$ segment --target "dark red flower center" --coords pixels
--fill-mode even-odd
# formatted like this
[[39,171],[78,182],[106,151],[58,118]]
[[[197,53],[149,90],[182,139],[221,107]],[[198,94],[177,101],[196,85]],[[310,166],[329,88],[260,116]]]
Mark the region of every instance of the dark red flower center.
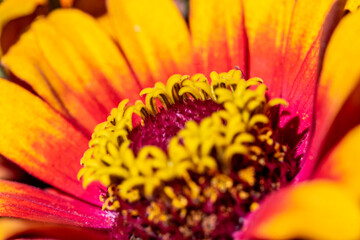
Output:
[[132,142],[130,146],[135,153],[137,154],[142,147],[150,145],[157,146],[166,152],[170,139],[177,134],[180,130],[184,128],[186,122],[192,120],[198,123],[204,118],[209,116],[213,113],[223,108],[222,105],[218,104],[211,100],[207,100],[203,101],[199,100],[189,100],[182,103],[178,102],[170,106],[167,110],[162,107],[157,115],[148,117],[144,121],[144,125],[137,125],[129,134],[129,138]]

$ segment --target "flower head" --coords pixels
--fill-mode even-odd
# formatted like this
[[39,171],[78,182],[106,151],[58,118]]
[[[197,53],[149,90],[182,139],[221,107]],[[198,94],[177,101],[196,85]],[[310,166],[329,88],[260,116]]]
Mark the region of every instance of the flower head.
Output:
[[[47,191],[17,183],[0,181],[0,215],[35,220],[26,229],[33,229],[34,236],[54,236],[39,230],[53,227],[71,235],[80,226],[78,234],[96,238],[229,238],[328,238],[335,237],[359,238],[360,210],[358,204],[358,187],[354,185],[357,168],[347,167],[354,164],[353,143],[359,141],[358,127],[353,129],[338,145],[339,140],[359,121],[348,113],[353,110],[358,96],[360,66],[354,60],[360,51],[354,44],[360,37],[356,24],[360,16],[353,3],[347,6],[352,12],[343,18],[345,1],[325,0],[316,2],[304,0],[275,3],[269,0],[257,1],[190,1],[189,28],[172,2],[164,0],[155,6],[147,1],[116,1],[108,0],[106,15],[96,18],[75,9],[59,9],[37,19],[12,47],[5,50],[1,62],[17,85],[5,80],[0,81],[0,131],[4,141],[0,145],[0,153],[53,187]],[[338,120],[338,113],[349,118]],[[145,102],[137,101],[139,92]],[[68,7],[75,3],[62,1]],[[348,128],[337,128],[339,123]],[[76,178],[81,178],[84,189]],[[38,228],[39,222],[48,222]]]
[[[107,194],[103,195],[104,209],[120,211],[122,216],[120,220],[125,229],[123,236],[150,234],[162,237],[179,238],[194,236],[199,238],[231,236],[231,233],[242,226],[241,219],[245,217],[250,210],[254,210],[264,196],[292,180],[298,170],[299,162],[290,146],[279,143],[281,132],[273,130],[275,116],[274,107],[280,104],[288,105],[283,99],[267,99],[265,93],[267,88],[258,77],[244,81],[241,70],[232,70],[227,73],[211,73],[211,86],[204,75],[198,74],[191,77],[178,75],[171,76],[166,85],[158,82],[154,88],[146,88],[140,93],[146,95],[146,106],[140,100],[132,106],[127,106],[128,100],[123,100],[117,109],[113,109],[106,122],[99,124],[95,129],[92,138],[81,162],[85,167],[78,172],[85,186],[94,181],[99,181],[109,188]],[[140,118],[141,123],[133,125],[134,114]],[[162,108],[155,102],[160,101]]]

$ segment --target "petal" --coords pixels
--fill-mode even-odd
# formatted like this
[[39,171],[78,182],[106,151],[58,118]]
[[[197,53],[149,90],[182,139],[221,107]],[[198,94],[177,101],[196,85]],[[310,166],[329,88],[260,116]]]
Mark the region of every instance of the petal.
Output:
[[[317,60],[318,56],[320,35],[326,17],[337,1],[331,0],[312,1],[308,0],[292,1],[283,1],[280,3],[275,0],[265,0],[257,1],[245,0],[244,6],[245,10],[245,25],[249,41],[250,67],[250,76],[262,77],[269,87],[274,96],[290,96],[290,91],[296,91],[296,86],[312,88],[306,85],[308,83],[314,86],[315,82],[314,76],[302,76],[302,81],[294,81],[297,76],[303,69],[311,68],[309,74],[314,72],[312,59]],[[316,68],[315,70],[315,79],[316,77]]]
[[140,90],[124,59],[119,52],[116,46],[93,18],[77,10],[63,10],[54,11],[48,18],[35,22],[29,32],[25,33],[20,43],[13,47],[3,59],[3,63],[9,67],[16,75],[29,83],[34,89],[60,112],[73,118],[91,132],[96,124],[105,120],[111,109],[117,106],[121,98],[125,97],[134,100]]
[[[133,100],[137,99],[140,89],[132,75],[124,57],[120,53],[118,49],[108,36],[105,31],[102,30],[95,19],[77,10],[60,10],[52,13],[48,19],[50,27],[56,27],[58,34],[68,40],[78,52],[82,59],[87,64],[91,71],[94,71],[93,75],[94,79],[99,81],[99,87],[105,88],[107,84],[110,85],[110,89],[116,92],[122,98],[129,98]],[[51,55],[50,49],[42,48],[46,56],[48,50]],[[49,57],[49,61],[54,61],[53,57]],[[77,59],[71,59],[73,63]],[[82,79],[90,81],[91,79]],[[49,30],[47,28],[43,30]],[[64,69],[58,69],[62,71]],[[99,94],[102,92],[96,92]],[[105,99],[101,99],[103,102]]]
[[[12,47],[6,55],[1,59],[3,64],[13,72],[19,78],[24,80],[33,87],[36,92],[43,98],[53,107],[58,111],[64,115],[68,114],[66,109],[63,103],[59,98],[52,88],[48,79],[47,75],[49,76],[52,72],[50,68],[46,62],[41,60],[39,57],[41,53],[37,46],[33,32],[28,32],[24,33],[18,43]],[[40,68],[43,71],[39,71]]]
[[[358,43],[360,42],[360,10],[344,17],[336,29],[330,41],[325,54],[324,63],[318,88],[316,107],[316,123],[314,137],[311,145],[309,159],[306,161],[302,171],[297,177],[297,180],[306,179],[309,175],[316,164],[320,154],[326,149],[323,150],[324,140],[334,134],[340,137],[346,132],[338,133],[329,131],[332,124],[336,118],[339,112],[353,92],[360,87],[360,63],[358,60],[360,53],[360,47]],[[352,112],[348,112],[347,115],[341,116],[341,124],[346,125],[356,116],[358,110],[352,108]],[[359,99],[357,95],[355,98]]]
[[85,191],[77,180],[76,176],[81,167],[80,160],[87,147],[88,139],[40,99],[18,86],[6,80],[0,80],[0,138],[2,139],[0,143],[0,153],[20,166],[32,175],[64,191],[97,204],[99,204],[98,196],[99,194],[99,189],[94,187]]
[[118,39],[121,48],[137,76],[142,87],[148,87],[153,85],[155,81],[166,81],[169,76],[176,73],[185,74],[189,74],[193,73],[192,58],[189,32],[184,19],[173,2],[169,0],[160,0],[155,3],[145,0],[132,1],[122,0],[109,0],[107,3],[108,11]]
[[[282,120],[281,127],[287,127],[287,124],[296,129],[298,133],[309,133],[311,129],[314,98],[318,73],[319,58],[322,54],[321,41],[325,41],[327,36],[340,16],[342,12],[344,1],[328,0],[314,1],[310,0],[288,1],[266,0],[257,1],[245,0],[244,4],[245,14],[245,25],[249,43],[250,77],[256,76],[262,78],[269,88],[270,97],[281,97],[287,100],[291,104],[286,110],[291,114],[286,114]],[[307,138],[302,139],[302,144],[298,149],[298,154],[303,154],[307,147],[309,139],[309,134],[306,134]]]
[[314,181],[285,188],[271,195],[261,204],[259,209],[251,215],[241,233],[236,234],[236,239],[322,239],[358,239],[360,236],[360,210],[358,205],[358,201],[348,195],[346,191],[343,191],[339,185],[324,181]]
[[109,237],[105,231],[101,231],[82,227],[75,227],[66,225],[45,223],[33,221],[19,219],[7,218],[0,218],[0,239],[18,239],[24,237],[24,238],[39,239],[44,239],[42,238],[51,239],[89,239],[93,240],[102,239],[108,239]]
[[0,56],[7,51],[10,46],[16,42],[21,34],[36,16],[37,15],[36,10],[38,6],[42,6],[47,4],[47,0],[30,0],[26,1],[18,0],[8,0],[1,3],[0,6]]
[[112,24],[111,25],[111,20],[108,14],[104,14],[104,15],[98,18],[97,19],[97,20],[99,24],[107,33],[112,39],[116,40],[116,32]]
[[223,72],[231,70],[237,65],[247,75],[247,38],[244,30],[243,11],[242,1],[229,0],[220,2],[214,0],[208,1],[196,0],[190,2],[190,26],[193,46],[194,48],[196,71],[208,74],[212,71]]
[[359,10],[360,5],[360,1],[358,0],[347,0],[345,7],[345,9],[351,12],[353,12],[357,10],[358,8]]
[[315,178],[321,178],[330,179],[342,185],[346,188],[352,193],[360,200],[360,163],[359,159],[360,153],[360,125],[351,130],[331,151],[325,159],[322,164],[315,174]]
[[62,198],[58,195],[54,195],[37,188],[22,184],[8,181],[0,180],[0,216],[7,217],[14,217],[50,223],[64,224],[84,227],[99,228],[111,228],[114,223],[115,216],[111,213],[103,211],[101,209],[71,198]]
[[[345,102],[335,118],[328,132],[329,133],[324,140],[322,145],[321,150],[318,154],[318,160],[323,159],[334,146],[339,143],[339,142],[344,136],[347,133],[357,125],[360,124],[360,114],[353,114],[360,109],[360,84],[358,84],[356,88],[353,90],[348,98]],[[321,164],[320,160],[317,164]],[[316,171],[316,168],[313,170]]]

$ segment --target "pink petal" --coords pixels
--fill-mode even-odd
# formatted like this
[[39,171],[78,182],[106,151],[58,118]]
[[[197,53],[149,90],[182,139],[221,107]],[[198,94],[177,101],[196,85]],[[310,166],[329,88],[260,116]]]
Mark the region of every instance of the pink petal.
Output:
[[107,231],[87,228],[81,227],[77,227],[59,224],[52,224],[34,221],[24,220],[23,219],[7,218],[2,217],[0,220],[0,239],[23,239],[65,239],[69,240],[86,239],[88,240],[109,239],[109,234]]
[[[359,45],[360,39],[360,12],[358,11],[344,17],[334,32],[332,36],[325,54],[323,67],[318,88],[316,107],[316,121],[314,137],[309,152],[309,157],[302,170],[297,177],[298,181],[308,178],[315,169],[322,157],[329,149],[324,147],[330,147],[324,143],[328,138],[332,138],[330,146],[336,143],[356,122],[359,118],[358,109],[356,106],[360,106],[358,95],[355,94],[359,92],[360,86],[360,60],[359,62],[360,49]],[[335,124],[342,124],[346,127],[335,128],[331,128],[336,120]],[[348,104],[352,104],[352,96],[355,98],[353,103],[355,108],[350,108]],[[346,111],[341,111],[344,106]],[[338,115],[340,113],[345,115]]]
[[50,223],[64,224],[84,227],[99,228],[111,228],[114,223],[115,215],[111,213],[103,211],[99,208],[77,200],[69,198],[63,198],[28,185],[2,180],[0,180],[0,216],[10,217],[14,217]]

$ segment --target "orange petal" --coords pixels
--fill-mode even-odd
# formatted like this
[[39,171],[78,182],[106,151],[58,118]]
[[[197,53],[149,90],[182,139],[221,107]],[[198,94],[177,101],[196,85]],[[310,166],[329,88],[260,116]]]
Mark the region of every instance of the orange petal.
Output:
[[359,159],[360,153],[360,125],[358,125],[345,136],[335,148],[331,150],[331,151],[325,159],[321,166],[317,171],[314,178],[322,178],[331,179],[338,183],[342,184],[346,188],[352,193],[360,200],[360,163]]
[[[316,163],[320,154],[323,152],[322,147],[326,138],[332,134],[329,130],[337,115],[353,91],[360,87],[360,61],[358,61],[360,53],[360,47],[358,43],[360,42],[360,10],[344,17],[336,29],[330,41],[325,54],[323,69],[321,74],[317,97],[316,108],[316,124],[314,136],[310,151],[310,159],[305,163],[304,168],[312,169]],[[353,109],[352,113],[341,119],[342,124],[347,124],[357,113],[358,109]],[[302,179],[306,178],[308,174],[301,172],[298,178]]]
[[80,227],[74,227],[65,225],[44,223],[26,220],[9,218],[0,218],[0,239],[13,239],[26,238],[31,236],[31,238],[62,239],[87,239],[91,240],[104,239],[108,239],[109,236],[104,232],[97,231],[92,229]]
[[215,0],[206,1],[198,0],[190,1],[190,26],[195,57],[195,61],[196,71],[208,74],[212,71],[225,72],[238,66],[247,75],[247,40],[244,28],[242,1],[228,0],[220,2]]
[[26,81],[45,99],[58,110],[64,114],[74,118],[83,126],[91,132],[97,123],[104,121],[112,108],[118,105],[121,98],[125,97],[133,100],[137,98],[139,88],[118,48],[99,26],[93,18],[77,10],[63,10],[55,11],[46,18],[35,22],[29,32],[25,33],[19,44],[15,45],[3,59],[3,63],[20,78]]
[[66,192],[90,201],[99,205],[98,195],[100,190],[94,187],[85,191],[77,180],[76,176],[81,167],[80,160],[87,147],[88,139],[40,99],[22,88],[6,80],[0,79],[0,138],[2,139],[0,143],[0,153],[20,166],[32,175]]
[[358,201],[353,198],[338,185],[330,182],[322,181],[315,181],[311,182],[303,183],[283,189],[266,198],[257,211],[253,213],[244,227],[241,233],[236,234],[236,239],[338,239],[359,239],[360,235],[360,210],[358,205]]
[[185,74],[191,74],[193,71],[190,38],[188,30],[185,22],[175,5],[171,0],[158,0],[155,5],[152,1],[142,0],[135,1],[121,0],[109,0],[107,3],[109,15],[113,24],[120,46],[143,87],[152,86],[155,81],[166,81],[169,76],[176,73]]
[[[287,109],[291,114],[284,119],[283,124],[298,118],[300,124],[298,132],[302,132],[310,127],[312,122],[313,105],[319,66],[319,56],[321,56],[321,39],[325,40],[328,33],[336,22],[342,12],[344,1],[330,0],[313,1],[311,0],[287,1],[267,0],[254,1],[250,0],[244,0],[245,18],[245,25],[249,43],[250,77],[256,76],[262,78],[269,88],[270,95],[275,98],[280,96],[288,101],[291,105]],[[306,144],[308,139],[303,142]]]
[[69,198],[62,198],[58,195],[54,195],[37,188],[22,184],[8,181],[0,180],[0,216],[5,217],[13,217],[26,219],[50,223],[64,224],[84,227],[99,228],[111,228],[114,223],[114,219],[115,215],[110,213],[105,212],[98,208],[75,199]]
[[[47,4],[47,0],[30,0],[26,1],[18,0],[8,0],[0,3],[0,39],[1,43],[0,52],[0,56],[16,41],[17,41],[20,35],[26,28],[36,16],[35,12],[38,6],[45,5]],[[10,23],[11,23],[9,27],[5,26]]]

